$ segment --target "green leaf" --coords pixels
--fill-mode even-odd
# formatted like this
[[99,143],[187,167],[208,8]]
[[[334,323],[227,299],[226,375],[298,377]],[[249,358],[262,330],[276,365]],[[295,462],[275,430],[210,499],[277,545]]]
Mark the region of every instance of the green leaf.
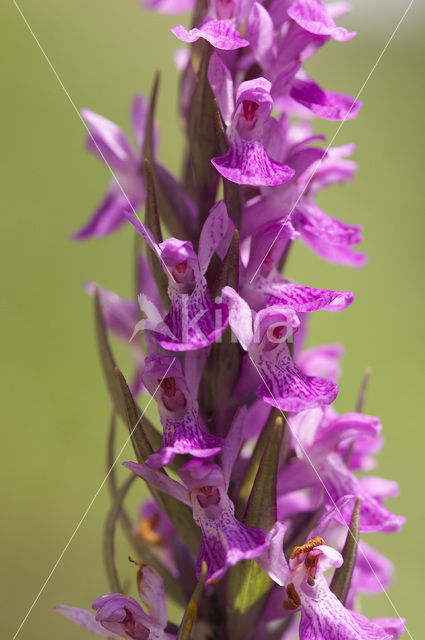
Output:
[[[145,172],[146,199],[145,212],[145,223],[152,233],[158,244],[163,240],[157,204],[156,191],[150,164],[147,157],[144,162]],[[146,248],[149,265],[157,287],[160,297],[165,309],[169,309],[170,303],[168,293],[168,280],[167,276],[164,272],[158,257],[150,247]]]
[[202,56],[196,85],[193,95],[189,112],[187,132],[190,155],[190,164],[193,171],[193,197],[198,207],[201,225],[205,221],[214,203],[218,185],[219,175],[211,163],[211,158],[217,155],[217,139],[214,121],[214,96],[208,81],[208,69],[212,48],[205,40],[202,44]]
[[[152,487],[148,484],[147,486],[160,507],[168,516],[177,532],[185,543],[194,553],[198,553],[200,542],[200,531],[193,519],[191,510],[185,505],[176,499]],[[144,463],[153,451],[144,429],[145,423],[145,418],[136,404],[129,389],[123,374],[116,368],[116,376],[121,388],[125,406],[126,417],[131,439],[138,463]],[[164,469],[162,472],[167,475]]]
[[[134,524],[126,511],[123,498],[118,512],[117,517],[129,542],[132,546],[140,561],[151,566],[159,572],[163,579],[167,594],[171,598],[177,603],[181,605],[185,603],[183,593],[179,584],[165,567],[161,563],[154,554],[149,546],[144,543],[135,530]],[[119,500],[119,489],[116,480],[116,456],[115,451],[116,421],[116,416],[113,412],[111,417],[107,449],[107,466],[108,480],[111,492],[112,499],[114,504]],[[131,477],[136,480],[136,475]]]
[[137,476],[130,476],[125,482],[119,491],[117,492],[115,500],[107,516],[104,529],[103,544],[103,554],[105,566],[109,584],[111,588],[112,592],[124,593],[119,578],[115,560],[115,533],[116,523],[119,517],[122,504],[129,489]]
[[115,412],[126,422],[126,414],[120,385],[115,373],[116,363],[109,344],[101,309],[100,301],[97,291],[94,296],[95,318],[95,324],[99,351],[102,367],[110,398]]
[[[199,396],[201,411],[211,430],[215,433],[218,425],[230,424],[234,411],[234,406],[228,402],[229,396],[236,383],[240,371],[241,351],[238,343],[234,339],[229,326],[222,335],[220,340],[213,343],[203,374]],[[219,268],[215,283],[213,287],[214,295],[219,296],[223,287],[228,285],[237,290],[239,278],[239,232],[235,230],[231,244]]]
[[207,572],[207,565],[203,561],[201,571],[201,577],[186,608],[179,628],[176,640],[190,640],[193,624],[197,616],[199,605],[199,603],[203,590]]
[[[194,226],[191,222],[192,218],[188,210],[186,199],[180,184],[174,179],[168,171],[156,163],[154,155],[154,132],[155,116],[159,87],[160,77],[158,72],[155,77],[150,99],[145,129],[144,142],[142,153],[142,161],[148,160],[152,179],[155,189],[158,213],[160,218],[174,236],[179,237],[192,237],[195,232]],[[155,234],[154,229],[150,229]]]
[[356,404],[355,411],[358,413],[363,413],[366,396],[367,391],[371,375],[372,375],[372,371],[369,367],[365,371],[360,388],[359,393]]
[[[230,609],[228,620],[229,637],[233,640],[241,640],[251,634],[257,624],[273,583],[269,576],[259,568],[255,560],[244,560],[229,570],[227,584]],[[284,422],[280,415],[268,423],[268,435],[248,501],[243,520],[246,525],[260,527],[267,531],[276,523],[276,487],[279,462],[284,431]]]
[[351,519],[349,528],[342,553],[344,561],[342,566],[335,570],[330,586],[331,591],[335,594],[344,606],[348,594],[351,582],[352,576],[356,561],[359,538],[359,530],[360,498],[357,498]]
[[250,459],[240,486],[239,494],[235,502],[235,512],[238,519],[242,518],[246,508],[254,483],[267,443],[270,439],[271,435],[273,431],[276,419],[280,416],[280,412],[277,408],[272,408],[262,431],[258,439],[255,447]]

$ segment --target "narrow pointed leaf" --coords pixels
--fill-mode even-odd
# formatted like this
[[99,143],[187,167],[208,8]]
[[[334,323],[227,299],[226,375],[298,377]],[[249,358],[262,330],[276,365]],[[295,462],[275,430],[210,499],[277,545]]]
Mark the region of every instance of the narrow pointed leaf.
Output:
[[[172,497],[155,489],[149,485],[147,486],[160,507],[168,516],[176,531],[181,538],[194,553],[198,553],[200,542],[200,531],[193,519],[191,510],[179,501]],[[124,377],[120,371],[116,368],[116,375],[121,388],[125,404],[126,417],[131,439],[138,463],[144,463],[153,450],[144,430],[145,418],[135,403]],[[165,475],[165,470],[162,470]]]
[[235,508],[236,516],[241,519],[245,511],[254,483],[267,443],[270,439],[276,420],[280,415],[280,411],[276,408],[272,408],[268,418],[260,435],[257,440],[256,445],[250,459],[240,486],[239,495],[235,502]]
[[[163,240],[157,204],[156,191],[149,160],[146,158],[144,162],[145,172],[146,197],[145,214],[145,224],[151,231],[158,244]],[[168,309],[170,304],[168,294],[168,280],[167,276],[164,272],[158,257],[150,247],[147,247],[147,254],[149,265],[157,286],[160,297],[165,309]]]
[[103,544],[103,554],[107,577],[112,592],[120,593],[124,593],[123,589],[120,582],[115,561],[115,530],[117,521],[121,510],[122,504],[129,489],[137,476],[130,476],[118,491],[114,502],[107,516],[104,529]]
[[[257,624],[272,586],[272,581],[266,573],[262,571],[254,560],[244,560],[228,571],[228,592],[230,607],[230,613],[228,618],[229,636],[235,640],[241,640],[250,635]],[[272,527],[276,520],[276,487],[281,445],[283,440],[284,426],[282,417],[278,415],[273,422],[255,478],[243,519],[244,523],[250,526],[258,526],[267,531]]]
[[154,134],[155,114],[160,81],[160,74],[157,70],[152,88],[150,98],[148,113],[146,121],[144,137],[144,142],[142,150],[142,159],[147,158],[152,164],[154,161]]
[[193,96],[189,114],[187,134],[191,160],[191,165],[194,175],[194,198],[199,210],[201,225],[208,215],[210,209],[214,203],[219,179],[219,174],[211,163],[211,159],[217,154],[217,141],[214,122],[214,97],[208,81],[208,67],[212,49],[208,43],[202,42],[203,52],[196,85]]
[[102,314],[98,293],[96,292],[94,296],[95,318],[95,324],[99,351],[102,367],[110,398],[114,411],[126,422],[126,413],[120,385],[115,373],[116,363],[110,347]]
[[[140,561],[151,566],[155,569],[162,575],[167,594],[168,596],[181,605],[185,602],[181,588],[177,581],[173,577],[169,571],[163,566],[154,554],[149,546],[143,542],[137,533],[133,523],[125,508],[123,499],[117,515],[127,539],[132,546]],[[119,490],[116,479],[116,466],[115,439],[117,427],[116,415],[113,412],[111,416],[107,450],[107,466],[108,480],[111,492],[112,499],[115,504],[118,499]],[[130,476],[135,479],[135,476]]]
[[[234,339],[231,329],[227,327],[220,340],[212,344],[211,349],[202,379],[200,391],[200,402],[201,410],[206,419],[211,430],[217,433],[218,426],[225,424],[230,424],[233,416],[234,409],[228,401],[230,392],[235,386],[240,369],[241,357],[241,351],[238,343]],[[215,297],[219,297],[223,287],[228,285],[237,290],[239,282],[239,232],[235,230],[230,246],[220,266],[213,287]],[[226,436],[226,432],[218,435]]]
[[[144,143],[142,151],[142,157],[143,161],[148,160],[150,168],[152,180],[156,191],[157,207],[160,218],[168,228],[172,234],[177,237],[182,238],[195,232],[194,226],[191,222],[191,216],[182,190],[178,182],[172,178],[171,174],[160,165],[156,163],[154,155],[154,131],[155,117],[160,79],[159,72],[155,77],[150,99],[148,114],[145,129]],[[154,230],[150,229],[155,234]]]
[[372,372],[368,367],[365,371],[360,388],[359,393],[356,404],[355,411],[358,413],[362,413],[364,410],[364,406],[369,383]]
[[360,498],[358,498],[355,504],[348,531],[342,554],[344,561],[342,566],[335,570],[330,586],[331,591],[335,594],[344,606],[348,594],[351,582],[352,576],[356,561],[359,538],[359,524],[360,502]]
[[202,571],[200,579],[185,610],[179,629],[177,636],[177,640],[190,640],[193,624],[196,618],[199,606],[199,602],[203,591],[207,570],[207,566],[204,561],[202,564]]

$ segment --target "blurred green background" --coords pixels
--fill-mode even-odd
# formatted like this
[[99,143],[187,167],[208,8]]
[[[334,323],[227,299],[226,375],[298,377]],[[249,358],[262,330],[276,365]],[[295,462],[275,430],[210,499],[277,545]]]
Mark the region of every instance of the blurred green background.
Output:
[[[12,2],[1,7],[3,97],[0,104],[2,129],[1,175],[3,180],[1,225],[2,323],[2,409],[1,475],[3,525],[1,529],[1,601],[4,609],[2,637],[12,637],[105,476],[104,446],[108,417],[108,403],[95,346],[91,304],[81,284],[89,278],[125,296],[131,293],[132,232],[129,228],[110,238],[78,245],[68,238],[86,219],[101,196],[109,178],[105,169],[83,150],[84,128]],[[338,408],[352,411],[365,366],[374,370],[365,410],[382,418],[386,445],[380,457],[379,474],[400,481],[401,497],[389,506],[409,519],[402,534],[374,536],[374,543],[397,564],[396,581],[389,594],[399,612],[407,618],[410,633],[419,640],[422,626],[423,560],[420,556],[425,523],[423,511],[424,405],[423,335],[424,149],[423,121],[425,100],[423,14],[416,2],[361,95],[365,105],[356,121],[344,124],[335,144],[356,140],[360,170],[355,183],[325,193],[321,202],[329,213],[364,226],[364,249],[372,257],[362,272],[324,264],[298,245],[289,262],[290,277],[314,286],[354,290],[356,303],[342,314],[316,314],[311,325],[310,344],[341,341],[347,347]],[[182,137],[176,133],[176,74],[172,60],[177,42],[168,31],[177,19],[143,12],[135,1],[77,0],[73,2],[21,0],[21,8],[78,109],[87,106],[128,128],[129,100],[136,91],[148,93],[155,68],[163,71],[159,110],[161,125],[161,159],[178,171]],[[102,524],[108,503],[107,487],[99,494],[18,636],[22,640],[86,638],[88,634],[52,611],[56,602],[88,607],[94,598],[107,590],[100,549]],[[327,88],[356,95],[408,3],[356,3],[351,17],[342,22],[361,33],[347,45],[328,44],[310,64],[311,74]],[[380,596],[363,601],[364,612],[373,616],[395,615],[388,598]],[[331,137],[339,124],[319,122],[320,129]],[[125,567],[128,547],[120,540],[118,560]],[[133,457],[129,448],[122,454],[122,460]]]

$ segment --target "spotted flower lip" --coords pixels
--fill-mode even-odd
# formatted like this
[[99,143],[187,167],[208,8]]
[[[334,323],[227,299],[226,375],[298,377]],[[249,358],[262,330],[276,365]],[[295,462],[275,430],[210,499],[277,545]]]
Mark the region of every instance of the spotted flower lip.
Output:
[[290,167],[274,161],[268,154],[267,144],[276,123],[270,115],[273,107],[273,100],[271,96],[271,83],[263,77],[243,82],[238,86],[235,101],[233,81],[230,72],[218,54],[214,53],[211,57],[208,72],[209,81],[217,100],[224,121],[227,127],[227,136],[230,146],[229,150],[224,156],[213,158],[211,162],[223,177],[238,184],[257,186],[275,186],[290,180],[295,173]]
[[330,569],[340,567],[343,563],[343,558],[339,552],[326,544],[320,536],[311,537],[305,544],[293,549],[288,563],[283,552],[283,545],[286,529],[284,524],[277,522],[267,535],[270,545],[267,551],[257,559],[258,564],[279,585],[285,587],[286,596],[283,600],[283,608],[288,611],[300,610],[301,614],[299,633],[300,640],[364,640],[389,640],[398,638],[404,629],[404,620],[386,619],[368,620],[365,616],[345,608],[341,602],[331,591],[323,574]]
[[261,383],[257,390],[257,395],[267,403],[283,411],[301,411],[307,408],[330,404],[335,399],[339,388],[332,382],[322,378],[306,376],[298,367],[291,357],[287,341],[300,324],[296,312],[282,305],[274,305],[258,312],[253,325],[251,308],[231,287],[224,287],[223,298],[229,306],[229,323],[241,345],[247,352],[255,367],[261,375]]
[[190,390],[183,374],[180,362],[173,356],[153,354],[146,359],[142,374],[142,378],[146,387],[157,401],[161,420],[163,427],[163,440],[161,448],[147,459],[147,463],[152,466],[159,467],[168,465],[176,454],[189,454],[196,457],[210,457],[220,452],[223,448],[224,442],[221,438],[211,435],[208,431],[200,415],[196,395],[197,389]]
[[175,481],[147,465],[130,462],[123,463],[125,466],[153,486],[192,506],[194,520],[202,530],[201,546],[197,561],[197,574],[200,575],[203,561],[207,563],[207,582],[213,582],[220,579],[229,568],[241,560],[258,557],[265,552],[269,544],[264,531],[258,528],[245,525],[237,520],[234,515],[234,506],[227,494],[227,483],[225,475],[219,466],[206,460],[191,460],[178,471],[184,484]]

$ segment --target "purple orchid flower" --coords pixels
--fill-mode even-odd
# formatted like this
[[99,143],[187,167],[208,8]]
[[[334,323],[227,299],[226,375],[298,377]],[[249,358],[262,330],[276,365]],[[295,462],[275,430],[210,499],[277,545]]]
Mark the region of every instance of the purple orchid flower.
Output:
[[151,567],[147,565],[140,565],[137,582],[140,600],[148,613],[147,614],[134,598],[115,593],[102,596],[93,602],[92,608],[96,611],[96,615],[83,609],[61,605],[56,606],[56,610],[72,621],[99,636],[139,640],[171,640],[172,636],[165,633],[167,619],[164,588],[162,580],[158,573]]
[[92,237],[101,237],[118,229],[125,221],[125,214],[136,211],[144,202],[145,198],[141,154],[148,106],[144,97],[138,93],[133,100],[131,115],[132,126],[137,146],[135,151],[123,131],[115,124],[109,120],[87,109],[81,110],[81,115],[88,128],[87,148],[112,170],[114,176],[100,205],[86,225],[74,235],[75,239],[80,240]]
[[[345,145],[324,151],[311,145],[318,138],[311,135],[310,127],[304,123],[296,129],[292,128],[290,134],[286,130],[287,124],[285,118],[280,124],[286,141],[276,158],[280,161],[288,163],[295,171],[295,177],[286,184],[271,189],[263,188],[262,193],[249,201],[244,210],[242,237],[246,238],[253,234],[266,235],[270,240],[268,246],[273,253],[274,261],[278,260],[290,241],[298,238],[320,257],[328,261],[354,267],[362,267],[367,258],[364,254],[357,253],[351,248],[362,241],[361,227],[345,223],[325,213],[316,203],[314,197],[317,192],[333,184],[344,182],[352,179],[357,165],[347,158],[354,150],[354,145]],[[267,246],[262,256],[257,253],[260,264],[269,254]],[[258,270],[258,265],[252,263],[251,272]]]
[[286,527],[278,522],[268,535],[270,542],[269,550],[256,562],[280,585],[285,586],[287,596],[283,602],[283,609],[290,612],[300,610],[299,640],[391,640],[399,637],[404,629],[404,620],[384,619],[369,620],[363,615],[347,609],[331,591],[324,575],[329,569],[341,567],[343,559],[339,552],[325,544],[324,540],[319,537],[311,538],[305,545],[293,548],[288,565],[282,547]]
[[[363,540],[359,540],[355,565],[346,602],[347,608],[354,609],[355,601],[358,593],[374,594],[388,588],[392,582],[394,569],[390,560],[374,549]],[[313,538],[319,536],[326,539],[328,543],[342,551],[346,538],[356,498],[352,496],[342,496],[335,504],[324,513],[313,530],[309,533],[308,538]]]
[[[160,347],[173,351],[187,351],[201,349],[208,346],[222,335],[228,323],[227,310],[225,305],[214,302],[210,297],[204,275],[213,254],[225,240],[229,222],[225,204],[222,200],[212,208],[201,232],[197,256],[191,242],[170,238],[159,244],[154,239],[148,228],[130,214],[126,217],[147,242],[156,254],[168,279],[168,293],[171,304],[170,310],[163,320],[158,321],[158,314],[139,323],[136,328],[152,329]],[[147,297],[142,295],[143,302]]]
[[222,292],[223,298],[229,307],[229,323],[240,344],[248,353],[249,357],[261,379],[261,383],[256,394],[267,403],[284,411],[301,411],[308,407],[316,407],[330,404],[335,399],[339,388],[332,382],[322,378],[306,376],[295,363],[291,356],[287,342],[300,323],[297,314],[287,306],[273,305],[258,312],[253,325],[251,308],[231,287],[225,287]]
[[[246,267],[242,272],[240,290],[241,295],[255,311],[272,305],[280,304],[288,307],[299,313],[313,312],[318,310],[339,311],[346,309],[354,300],[354,294],[350,292],[327,290],[303,286],[291,282],[283,277],[277,268],[275,254],[281,254],[276,242],[265,257],[264,253],[269,247],[269,237],[266,233],[263,237],[250,243],[249,261]],[[283,235],[280,240],[285,242]]]
[[202,38],[206,40],[214,47],[221,50],[235,50],[249,45],[248,41],[241,37],[237,29],[245,22],[253,4],[253,0],[209,0],[209,7],[207,16],[199,26],[188,31],[183,25],[174,26],[171,30],[174,35],[183,42],[192,43]]
[[276,122],[270,115],[273,108],[273,100],[271,96],[271,83],[263,77],[243,82],[238,86],[235,102],[233,83],[230,72],[218,54],[214,53],[211,58],[208,73],[209,81],[217,100],[224,122],[227,127],[227,137],[231,148],[224,156],[213,158],[212,163],[220,174],[228,180],[242,185],[265,186],[275,186],[288,181],[294,174],[293,170],[288,166],[276,162],[269,156],[268,149],[276,132]]
[[[379,531],[390,532],[399,531],[406,520],[402,516],[395,515],[385,508],[381,502],[383,486],[380,481],[371,481],[367,484],[353,475],[341,453],[346,451],[346,445],[359,437],[366,436],[373,438],[379,436],[381,428],[378,418],[362,414],[350,413],[337,416],[333,410],[314,409],[300,413],[291,418],[290,423],[298,460],[287,465],[279,474],[278,487],[279,494],[307,487],[314,487],[324,490],[324,499],[327,504],[334,505],[339,498],[346,495],[352,495],[361,498],[360,507],[360,532],[374,532]],[[391,482],[391,492],[395,489]]]
[[176,454],[189,454],[195,457],[210,457],[218,453],[223,449],[224,441],[209,433],[200,415],[197,400],[197,388],[189,388],[182,371],[180,363],[175,357],[166,355],[151,355],[146,360],[142,375],[143,383],[157,401],[161,422],[163,426],[163,442],[161,447],[157,452],[150,456],[147,462],[150,466],[160,467],[168,465]]
[[[202,533],[201,546],[197,561],[197,572],[199,577],[203,561],[207,563],[207,581],[212,582],[220,579],[230,566],[237,564],[242,559],[254,558],[264,553],[268,546],[264,531],[258,528],[246,526],[234,517],[234,506],[227,494],[229,477],[217,464],[203,460],[191,460],[180,469],[179,474],[184,484],[175,481],[149,466],[130,462],[123,463],[125,466],[156,488],[171,495],[192,507],[194,520],[201,529]],[[234,420],[242,421],[242,417],[239,413]],[[223,451],[223,456],[228,455]]]
[[332,37],[339,42],[351,39],[355,34],[336,26],[325,4],[318,1],[302,0],[292,4],[286,12],[278,2],[270,7],[270,14],[261,3],[255,2],[247,22],[246,37],[250,42],[255,59],[261,67],[266,77],[270,79],[273,85],[272,94],[275,99],[279,98],[286,111],[292,110],[296,113],[304,108],[318,116],[330,120],[345,120],[355,118],[361,106],[361,102],[347,95],[323,90],[301,70],[301,63]]

